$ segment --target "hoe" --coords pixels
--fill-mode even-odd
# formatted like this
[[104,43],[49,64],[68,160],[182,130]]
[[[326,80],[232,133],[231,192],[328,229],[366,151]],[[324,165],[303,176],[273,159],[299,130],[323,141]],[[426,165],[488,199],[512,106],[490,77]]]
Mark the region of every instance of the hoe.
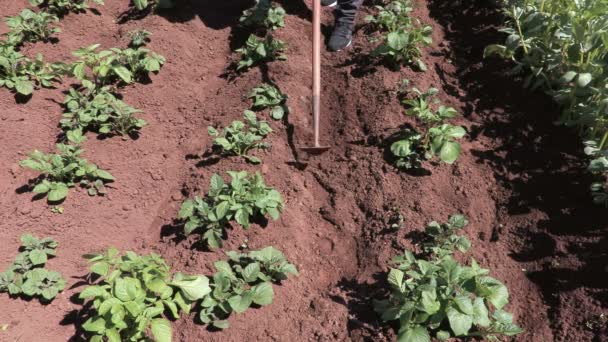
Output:
[[319,155],[329,150],[330,146],[321,146],[320,141],[320,101],[321,79],[321,13],[321,5],[320,0],[313,0],[313,49],[312,53],[313,69],[313,81],[312,104],[313,119],[314,141],[314,146],[309,146],[299,147],[299,150],[311,155]]

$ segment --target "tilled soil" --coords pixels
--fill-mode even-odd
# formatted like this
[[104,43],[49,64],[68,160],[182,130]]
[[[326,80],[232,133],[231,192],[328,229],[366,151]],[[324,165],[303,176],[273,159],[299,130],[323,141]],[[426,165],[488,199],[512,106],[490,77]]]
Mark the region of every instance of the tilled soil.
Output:
[[[373,64],[367,56],[373,47],[362,24],[351,50],[323,55],[323,141],[333,148],[325,155],[311,159],[307,169],[297,168],[290,162],[310,139],[310,10],[304,2],[285,2],[287,26],[275,35],[289,44],[287,62],[276,62],[234,78],[225,72],[235,56],[230,52],[248,37],[237,25],[240,14],[249,4],[244,1],[187,1],[171,12],[132,20],[118,20],[128,8],[127,1],[109,1],[95,13],[69,15],[61,20],[57,43],[28,45],[24,50],[30,57],[40,52],[49,60],[71,61],[74,49],[99,42],[105,48],[128,44],[127,32],[140,27],[153,32],[150,48],[167,57],[167,65],[147,84],[135,84],[124,89],[124,101],[141,110],[149,124],[137,140],[91,138],[85,143],[86,157],[111,172],[117,179],[105,197],[88,197],[84,191],[71,191],[62,215],[52,213],[43,200],[32,200],[32,193],[23,193],[24,185],[36,175],[18,167],[18,161],[35,149],[51,151],[57,135],[63,97],[70,80],[55,89],[37,91],[28,102],[17,101],[6,89],[0,89],[0,134],[4,148],[0,152],[0,235],[0,270],[14,260],[22,232],[53,237],[61,243],[57,256],[47,264],[68,278],[68,289],[49,305],[0,296],[0,326],[8,324],[6,331],[0,331],[1,341],[51,341],[82,340],[75,327],[82,321],[76,294],[83,288],[87,265],[80,255],[113,246],[142,253],[159,252],[177,272],[212,274],[214,261],[224,257],[222,252],[199,249],[194,236],[183,239],[173,221],[184,198],[206,192],[211,174],[233,170],[262,171],[268,184],[277,188],[286,199],[286,209],[279,221],[229,231],[224,250],[236,249],[246,240],[252,250],[272,245],[282,250],[302,273],[276,287],[274,304],[230,317],[231,328],[221,332],[207,330],[191,316],[173,322],[175,341],[386,341],[395,339],[394,329],[379,322],[371,307],[371,300],[384,295],[384,275],[392,257],[412,247],[413,236],[431,220],[446,220],[451,213],[462,212],[472,221],[465,231],[473,243],[471,255],[509,287],[512,301],[507,307],[526,331],[516,341],[607,341],[606,322],[600,317],[607,307],[605,209],[592,206],[586,187],[589,183],[577,138],[571,131],[551,124],[559,110],[543,94],[530,94],[521,88],[519,80],[505,74],[509,66],[497,60],[481,60],[483,47],[502,38],[496,30],[502,17],[482,1],[469,2],[417,1],[416,16],[433,27],[434,45],[424,53],[429,70],[420,74],[405,68],[398,72]],[[400,172],[387,162],[385,141],[403,125],[416,123],[404,115],[395,90],[403,78],[420,88],[438,87],[443,102],[459,109],[463,116],[454,121],[468,129],[461,158],[453,165],[425,163],[426,171],[413,174]],[[291,112],[283,122],[272,121],[271,152],[260,152],[265,164],[259,166],[247,165],[237,159],[206,160],[201,154],[210,147],[206,126],[227,125],[251,105],[244,96],[262,81],[273,81],[288,95]],[[406,220],[403,228],[395,232],[387,228],[391,209],[399,207]],[[2,1],[3,15],[14,15],[27,6],[27,0]],[[324,12],[324,32],[329,34],[333,19],[330,10]],[[359,22],[372,8],[371,3],[364,5]]]

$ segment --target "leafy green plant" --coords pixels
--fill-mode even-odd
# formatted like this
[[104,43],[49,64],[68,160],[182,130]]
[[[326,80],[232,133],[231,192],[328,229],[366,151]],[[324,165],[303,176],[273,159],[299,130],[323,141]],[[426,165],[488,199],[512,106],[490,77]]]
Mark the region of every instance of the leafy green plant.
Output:
[[377,57],[381,57],[387,61],[390,65],[396,69],[401,65],[413,65],[421,71],[428,70],[425,64],[420,58],[422,54],[421,46],[429,46],[432,42],[432,30],[431,26],[424,26],[407,30],[394,31],[387,34],[383,42],[372,52],[372,56]]
[[[381,38],[381,43],[372,53],[372,57],[380,57],[389,63],[393,68],[398,69],[402,65],[413,65],[421,71],[426,71],[427,67],[420,57],[422,56],[422,47],[429,46],[432,44],[432,27],[429,25],[422,25],[418,19],[412,19],[411,14],[413,9],[410,0],[394,0],[383,6],[375,6],[379,13],[367,17],[367,20],[374,29],[385,31]],[[372,40],[377,40],[377,38],[372,38]]]
[[150,41],[151,32],[148,31],[143,29],[140,29],[129,32],[129,36],[131,40],[129,46],[135,48],[147,45]]
[[501,1],[507,21],[502,32],[506,34],[504,43],[491,45],[486,48],[484,56],[497,55],[510,60],[514,63],[511,74],[520,74],[525,77],[523,85],[530,90],[541,89],[548,93],[563,108],[558,122],[567,126],[576,127],[586,145],[592,141],[597,151],[588,154],[591,158],[589,170],[597,175],[597,180],[590,186],[595,203],[608,204],[605,188],[608,169],[599,167],[603,162],[603,154],[608,148],[608,122],[607,118],[608,90],[605,86],[608,80],[608,35],[606,31],[608,20],[606,16],[606,3],[602,1],[548,0],[539,1],[519,0]]
[[[36,179],[36,184],[33,189],[33,193],[46,195],[49,202],[59,202],[64,200],[67,196],[70,188],[79,184],[80,186],[88,189],[88,194],[92,196],[97,195],[102,195],[106,193],[105,184],[107,182],[113,181],[114,177],[108,172],[80,157],[84,151],[78,145],[62,144],[56,144],[60,154],[45,154],[37,150],[31,153],[28,158],[21,161],[20,166],[40,172],[41,175]],[[70,142],[77,144],[82,143],[85,139],[82,135],[82,131],[70,131],[67,136]]]
[[38,6],[42,8],[46,11],[58,15],[64,15],[70,12],[79,13],[86,11],[89,7],[89,1],[99,5],[103,5],[105,1],[101,0],[29,0],[30,5],[34,6]]
[[5,20],[9,28],[7,35],[8,42],[15,46],[20,45],[25,42],[30,42],[45,41],[49,40],[54,33],[60,32],[60,29],[51,27],[52,24],[58,21],[58,17],[53,14],[42,11],[40,12],[35,12],[29,9],[23,9],[18,15],[11,17],[7,17]]
[[392,143],[390,149],[395,159],[395,165],[401,169],[420,168],[423,155],[425,159],[431,159],[436,156],[443,162],[450,164],[458,159],[461,149],[460,144],[455,140],[463,137],[467,133],[463,127],[444,123],[445,120],[455,117],[458,113],[454,108],[440,105],[440,101],[436,99],[437,89],[431,88],[424,92],[414,87],[412,90],[417,97],[402,101],[408,107],[406,114],[416,117],[425,131],[421,134],[411,129],[406,129],[398,133],[396,141]]
[[295,266],[289,263],[282,252],[272,247],[267,247],[263,249],[243,254],[232,251],[227,253],[230,259],[226,261],[216,261],[215,266],[217,271],[212,278],[211,285],[212,291],[201,301],[199,317],[202,322],[219,329],[224,329],[230,327],[227,319],[233,312],[240,313],[244,312],[253,305],[265,306],[272,303],[274,295],[272,284],[287,279],[290,274],[298,276],[298,272]]
[[393,260],[394,266],[388,274],[388,282],[391,288],[390,296],[386,299],[373,302],[375,309],[380,315],[383,321],[399,320],[398,341],[409,342],[431,342],[431,335],[441,341],[447,340],[453,337],[477,337],[499,342],[499,336],[514,336],[524,331],[513,323],[512,315],[502,310],[508,302],[508,289],[499,281],[489,276],[489,271],[480,267],[473,258],[469,267],[462,265],[453,258],[456,249],[464,253],[470,248],[470,243],[466,237],[456,235],[456,231],[462,229],[468,222],[462,215],[453,215],[447,224],[432,223],[425,229],[429,240],[425,243],[423,257],[418,257],[408,251]]
[[133,4],[137,10],[141,11],[150,9],[148,10],[166,9],[173,8],[175,5],[173,0],[132,0]]
[[261,159],[255,156],[248,155],[249,151],[256,149],[266,149],[270,147],[270,144],[261,142],[266,136],[273,131],[266,121],[258,121],[254,112],[250,111],[244,111],[244,122],[239,120],[233,121],[230,125],[220,132],[215,128],[211,126],[208,127],[208,132],[210,136],[214,137],[213,145],[219,149],[221,154],[226,155],[232,155],[239,156],[254,164],[261,164]]
[[202,275],[185,275],[181,273],[171,274],[170,268],[160,256],[153,253],[145,256],[140,256],[129,250],[123,256],[117,249],[111,248],[102,254],[89,254],[84,256],[91,264],[90,268],[91,276],[98,276],[99,280],[83,289],[79,297],[92,305],[91,315],[83,325],[83,329],[91,335],[90,341],[150,341],[167,342],[172,340],[172,330],[170,321],[163,316],[166,311],[173,320],[179,318],[181,312],[189,314],[194,302],[201,299],[211,291],[208,278]]
[[285,47],[285,43],[272,37],[272,35],[268,35],[263,40],[251,34],[245,44],[242,48],[235,50],[241,55],[240,60],[237,64],[236,69],[238,71],[246,70],[258,64],[276,60],[286,60],[286,57],[283,53]]
[[89,131],[93,131],[103,135],[111,135],[115,134],[124,136],[134,134],[146,125],[145,120],[139,119],[134,115],[140,112],[113,95],[108,87],[78,90],[73,88],[69,89],[69,92],[64,101],[66,109],[60,122],[60,126],[67,131],[72,131],[79,130],[84,132]]
[[411,14],[413,7],[410,0],[393,0],[384,5],[380,5],[374,6],[378,13],[375,15],[370,15],[366,17],[366,21],[376,29],[391,32],[397,31],[402,28],[413,26]]
[[20,94],[26,96],[31,95],[35,87],[44,87],[48,88],[53,87],[54,82],[61,80],[61,76],[65,73],[65,65],[61,63],[45,63],[42,58],[42,55],[38,54],[36,60],[32,61],[16,51],[14,46],[0,43],[0,86],[3,86]]
[[263,177],[259,172],[252,175],[244,171],[239,172],[227,171],[231,178],[231,182],[227,184],[222,177],[216,174],[212,174],[210,189],[205,198],[196,197],[183,202],[177,218],[185,224],[184,232],[188,235],[197,230],[201,230],[202,238],[210,247],[215,248],[221,247],[225,228],[229,225],[230,221],[235,221],[246,229],[250,226],[252,219],[268,216],[277,221],[283,208],[283,200],[279,192],[265,184]]
[[56,249],[58,246],[58,242],[50,238],[45,238],[39,239],[34,236],[30,234],[25,234],[21,236],[22,249],[28,253],[27,255],[30,262],[35,266],[40,265],[44,265],[47,261],[49,256],[54,257],[56,254]]
[[64,288],[66,283],[62,276],[57,272],[48,270],[44,267],[49,257],[55,257],[58,244],[55,240],[48,238],[39,239],[30,234],[24,234],[21,238],[22,244],[21,248],[22,252],[17,255],[13,264],[4,272],[0,273],[0,292],[7,292],[13,296],[22,295],[28,297],[37,297],[44,302],[51,302]]
[[270,0],[256,0],[256,4],[251,8],[246,10],[240,18],[240,23],[245,26],[250,27],[261,27],[270,30],[275,30],[284,27],[285,25],[284,19],[286,14],[285,10],[281,6],[273,7]]
[[276,120],[281,120],[289,111],[286,103],[288,96],[284,94],[276,87],[270,84],[264,83],[257,87],[256,87],[249,93],[248,98],[253,99],[253,104],[252,109],[257,111],[267,109],[265,108],[270,108],[270,116]]
[[150,73],[158,72],[165,62],[165,58],[158,54],[142,47],[122,49],[114,48],[97,52],[100,43],[76,50],[73,54],[80,59],[72,64],[71,72],[77,78],[82,81],[83,85],[88,88],[94,87],[89,82],[98,87],[112,84],[118,80],[128,84],[148,75]]

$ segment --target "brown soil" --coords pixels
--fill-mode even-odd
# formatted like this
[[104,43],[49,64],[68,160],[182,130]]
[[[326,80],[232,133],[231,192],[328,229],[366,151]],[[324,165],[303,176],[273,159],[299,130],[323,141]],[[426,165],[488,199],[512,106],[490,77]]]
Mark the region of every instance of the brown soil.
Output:
[[[6,89],[0,89],[0,134],[2,138],[0,184],[0,270],[13,261],[22,232],[53,237],[60,242],[59,254],[47,264],[68,278],[69,288],[50,305],[0,296],[0,326],[8,324],[7,331],[0,331],[1,341],[53,341],[80,340],[74,326],[80,322],[75,294],[80,291],[87,266],[80,255],[114,246],[139,252],[159,251],[177,271],[209,274],[222,253],[197,249],[194,237],[183,240],[176,235],[172,222],[184,197],[205,192],[212,172],[260,169],[231,158],[208,164],[199,157],[208,146],[207,125],[224,125],[239,117],[249,103],[242,96],[262,80],[273,80],[290,98],[291,115],[283,123],[273,122],[272,151],[263,155],[266,182],[278,188],[286,199],[286,210],[279,221],[247,230],[230,230],[225,249],[236,249],[247,238],[252,249],[272,245],[282,250],[302,273],[277,288],[273,305],[230,317],[231,328],[223,332],[210,332],[187,316],[173,323],[176,341],[382,341],[395,339],[394,328],[380,324],[371,308],[370,299],[383,296],[383,274],[391,257],[412,246],[412,235],[431,220],[445,220],[451,213],[462,212],[472,220],[467,232],[473,243],[472,255],[511,289],[509,309],[526,331],[516,341],[607,341],[606,323],[599,318],[608,305],[605,209],[592,206],[585,186],[589,183],[576,135],[551,123],[558,109],[543,95],[524,92],[518,80],[504,75],[509,65],[481,60],[482,47],[501,38],[496,29],[500,16],[477,0],[467,5],[435,0],[419,1],[415,14],[434,28],[434,44],[424,55],[430,71],[418,74],[405,67],[398,73],[359,58],[371,50],[363,29],[358,32],[353,49],[338,54],[324,53],[324,141],[333,147],[329,153],[314,159],[304,171],[286,163],[295,157],[295,147],[309,142],[310,11],[302,2],[285,2],[288,26],[276,35],[289,44],[288,62],[271,63],[266,70],[255,69],[237,78],[224,77],[234,47],[239,46],[247,35],[234,27],[242,10],[249,5],[244,1],[190,1],[172,12],[121,22],[117,19],[127,8],[127,1],[109,1],[95,13],[69,15],[62,19],[58,43],[27,46],[23,51],[31,56],[40,51],[48,60],[71,60],[71,50],[94,43],[107,47],[127,45],[126,32],[141,27],[153,32],[151,48],[167,57],[166,67],[147,84],[136,84],[124,89],[124,100],[142,111],[149,124],[137,140],[91,139],[85,143],[87,157],[113,173],[117,180],[106,197],[89,197],[82,191],[70,193],[63,215],[53,214],[45,203],[20,190],[34,174],[18,168],[18,161],[33,149],[52,150],[66,82],[57,89],[37,91],[29,101],[20,104]],[[404,77],[420,88],[438,86],[442,101],[460,109],[464,116],[456,121],[470,131],[460,159],[454,166],[426,164],[427,173],[413,175],[396,171],[385,159],[382,141],[411,120],[405,117],[393,90]],[[405,228],[395,233],[387,229],[388,211],[398,206],[406,218]],[[27,6],[26,0],[2,1],[3,15],[14,15]],[[331,28],[332,12],[325,12],[326,34]],[[372,9],[367,3],[360,18]]]

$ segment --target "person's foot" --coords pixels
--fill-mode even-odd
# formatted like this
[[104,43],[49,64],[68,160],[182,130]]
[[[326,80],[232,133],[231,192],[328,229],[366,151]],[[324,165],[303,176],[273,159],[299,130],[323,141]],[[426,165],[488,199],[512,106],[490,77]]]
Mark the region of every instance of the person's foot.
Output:
[[337,21],[334,30],[330,38],[328,43],[328,47],[330,50],[335,52],[340,51],[348,47],[352,44],[353,24],[338,20]]
[[337,0],[321,0],[321,5],[324,6],[329,7],[333,7],[337,6]]

